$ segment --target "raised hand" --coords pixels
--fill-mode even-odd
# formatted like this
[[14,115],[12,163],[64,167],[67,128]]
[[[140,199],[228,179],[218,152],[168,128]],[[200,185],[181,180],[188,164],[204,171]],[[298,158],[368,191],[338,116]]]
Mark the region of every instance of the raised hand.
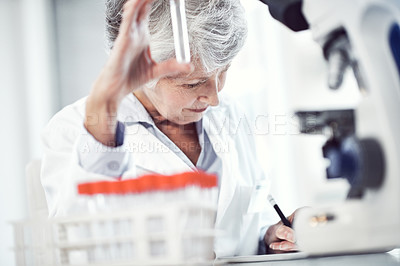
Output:
[[85,121],[84,123],[86,128],[97,140],[105,145],[113,146],[114,144],[117,110],[122,99],[135,90],[140,88],[147,83],[152,80],[183,72],[190,72],[193,66],[189,64],[179,64],[175,59],[171,59],[164,62],[156,63],[151,56],[149,44],[149,37],[148,20],[152,2],[155,0],[130,0],[124,5],[122,22],[109,59],[94,84],[87,100]]

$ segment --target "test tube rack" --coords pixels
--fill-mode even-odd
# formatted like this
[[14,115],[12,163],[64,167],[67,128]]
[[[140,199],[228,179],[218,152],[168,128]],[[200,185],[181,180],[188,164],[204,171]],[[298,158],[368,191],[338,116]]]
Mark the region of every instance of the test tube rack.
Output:
[[183,201],[179,202],[170,202],[123,211],[69,216],[60,218],[49,218],[42,216],[34,217],[27,220],[13,223],[15,243],[14,248],[17,266],[90,266],[165,265],[211,265],[214,258],[213,248],[214,238],[214,226],[216,211],[215,205],[209,202],[193,201]]

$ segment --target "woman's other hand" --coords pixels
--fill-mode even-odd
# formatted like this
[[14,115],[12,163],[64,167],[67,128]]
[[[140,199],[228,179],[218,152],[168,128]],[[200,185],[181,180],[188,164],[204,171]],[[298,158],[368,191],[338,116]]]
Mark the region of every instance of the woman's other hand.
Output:
[[[296,244],[295,234],[293,229],[284,225],[281,220],[277,224],[270,226],[266,233],[264,237],[264,241],[267,248],[267,253],[281,253],[298,251],[298,248]],[[294,219],[295,215],[298,210],[297,210],[287,218],[293,224]]]
[[123,16],[118,36],[114,43],[109,59],[94,84],[87,100],[85,124],[86,129],[99,141],[105,145],[114,146],[116,124],[118,107],[123,98],[132,92],[154,79],[158,79],[165,76],[183,72],[190,72],[193,67],[189,64],[179,64],[174,58],[157,64],[152,58],[150,53],[148,21],[152,2],[155,0],[130,0],[124,5]]

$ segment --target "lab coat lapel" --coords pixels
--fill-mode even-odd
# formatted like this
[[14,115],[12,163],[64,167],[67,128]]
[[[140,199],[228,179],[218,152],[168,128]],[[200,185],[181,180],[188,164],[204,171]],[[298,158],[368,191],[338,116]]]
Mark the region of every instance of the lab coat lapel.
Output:
[[222,176],[220,176],[220,190],[218,204],[218,209],[216,223],[219,224],[224,216],[224,215],[234,196],[236,187],[237,180],[236,176],[239,172],[238,165],[238,155],[232,138],[229,134],[229,117],[224,116],[223,112],[208,112],[203,118],[204,128],[213,146],[217,156],[221,158],[222,164]]
[[132,159],[137,168],[141,168],[142,172],[150,172],[159,174],[168,175],[180,172],[193,171],[193,169],[188,165],[176,154],[146,129],[143,125],[137,123],[126,127],[125,138],[127,148],[132,154]]

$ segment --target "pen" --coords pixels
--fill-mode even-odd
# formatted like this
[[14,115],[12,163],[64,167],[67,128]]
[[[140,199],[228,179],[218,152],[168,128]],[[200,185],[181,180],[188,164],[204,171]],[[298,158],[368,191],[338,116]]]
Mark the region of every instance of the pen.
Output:
[[281,220],[285,226],[292,227],[291,223],[290,223],[282,212],[277,204],[271,195],[268,195],[268,199],[270,203],[274,208],[278,214],[281,219]]

